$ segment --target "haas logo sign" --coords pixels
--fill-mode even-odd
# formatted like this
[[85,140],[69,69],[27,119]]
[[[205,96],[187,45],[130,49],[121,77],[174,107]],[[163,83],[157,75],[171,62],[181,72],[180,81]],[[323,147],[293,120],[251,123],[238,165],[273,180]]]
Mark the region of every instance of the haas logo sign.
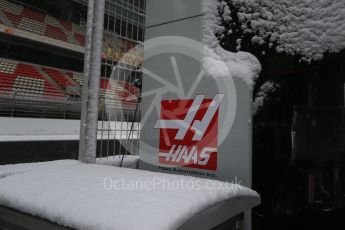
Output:
[[223,94],[218,94],[212,99],[205,99],[204,95],[197,95],[194,100],[165,100],[161,101],[161,111],[160,120],[157,121],[154,128],[160,129],[159,163],[169,165],[211,170],[217,170],[218,118],[219,108],[224,96]]

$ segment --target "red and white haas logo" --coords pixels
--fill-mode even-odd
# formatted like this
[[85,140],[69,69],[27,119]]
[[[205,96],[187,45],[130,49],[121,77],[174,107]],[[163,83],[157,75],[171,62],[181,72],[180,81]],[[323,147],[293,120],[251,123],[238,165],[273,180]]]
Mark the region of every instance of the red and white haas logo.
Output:
[[210,170],[217,170],[218,127],[218,120],[219,108],[224,96],[223,94],[218,94],[212,99],[205,99],[205,95],[197,95],[194,100],[165,100],[161,101],[161,111],[160,120],[157,121],[154,128],[160,129],[159,163],[164,164],[178,166]]

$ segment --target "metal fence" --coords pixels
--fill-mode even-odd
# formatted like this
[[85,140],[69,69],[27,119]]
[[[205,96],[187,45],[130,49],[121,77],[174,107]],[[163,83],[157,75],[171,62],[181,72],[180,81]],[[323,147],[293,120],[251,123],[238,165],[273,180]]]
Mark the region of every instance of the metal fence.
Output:
[[[126,154],[138,154],[138,150],[140,131],[140,100],[142,76],[142,64],[143,60],[142,53],[138,54],[126,54],[134,47],[142,48],[142,43],[144,39],[145,0],[105,0],[103,31],[102,54],[102,61],[101,70],[102,82],[107,81],[107,87],[100,87],[98,106],[98,116],[97,137],[98,141],[97,152],[97,156],[107,156]],[[0,116],[13,117],[27,117],[42,118],[65,119],[81,119],[82,98],[78,96],[80,95],[51,98],[46,95],[25,95],[15,92],[9,92],[0,94]],[[72,91],[81,91],[68,88],[67,95]],[[93,78],[93,83],[96,74],[92,74]],[[86,81],[86,83],[90,86],[90,81]],[[101,39],[93,39],[97,42]]]
[[102,121],[98,128],[98,134],[101,134],[101,140],[98,144],[97,149],[97,155],[102,158],[111,156],[127,154],[138,155],[140,131],[140,120],[141,102],[140,97],[141,93],[142,73],[142,52],[129,54],[127,53],[135,47],[141,49],[144,36],[145,0],[107,0],[105,5],[104,34],[103,45],[102,76],[109,78],[107,89],[104,93],[104,97],[100,97],[101,112],[100,120]]
[[[25,96],[15,92],[9,92],[7,93],[0,93],[0,116],[5,117],[25,117],[36,118],[59,119],[68,119],[79,120],[80,118],[81,103],[80,98],[70,97],[56,97],[28,95]],[[114,99],[112,110],[121,111],[116,114],[117,115],[112,117],[112,120],[130,122],[138,119],[139,114],[135,115],[135,106],[133,103],[123,106],[121,99]],[[99,120],[108,120],[104,102],[101,98],[99,106]],[[121,114],[125,114],[125,116]]]
[[25,95],[15,92],[11,92],[7,93],[0,93],[0,116],[13,117],[22,117],[45,118],[72,119],[80,119],[80,102],[77,101],[68,97],[53,97],[45,96]]

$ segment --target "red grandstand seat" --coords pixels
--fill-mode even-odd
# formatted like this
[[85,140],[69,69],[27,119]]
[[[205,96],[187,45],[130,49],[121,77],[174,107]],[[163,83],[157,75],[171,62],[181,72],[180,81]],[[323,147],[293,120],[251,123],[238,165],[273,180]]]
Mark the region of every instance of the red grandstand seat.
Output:
[[78,85],[74,82],[68,79],[68,77],[66,76],[61,72],[59,70],[46,67],[43,67],[43,70],[54,80],[63,88],[67,88],[69,86],[76,86]]
[[68,31],[71,31],[72,29],[72,23],[61,19],[58,19],[58,20],[63,27]]
[[101,78],[100,83],[100,88],[105,89],[107,88],[108,83],[108,79]]
[[74,33],[74,36],[75,38],[81,46],[85,46],[85,35],[83,34],[78,33]]
[[1,84],[0,85],[0,92],[3,93],[7,93],[12,91],[14,80],[15,82],[15,76],[11,74],[3,73],[0,72],[0,80]]
[[100,98],[103,99],[105,98],[106,93],[107,93],[109,97],[109,91],[107,92],[107,88],[108,90],[110,85],[108,84],[109,80],[105,78],[101,77],[100,82]]
[[127,51],[132,49],[135,45],[133,42],[129,41],[127,41],[126,44]]
[[42,78],[42,75],[36,70],[34,66],[27,64],[23,63],[19,63],[17,66],[16,74],[19,75],[23,75],[33,77]]
[[137,96],[139,93],[139,92],[138,88],[134,86],[134,85],[127,82],[123,82],[123,86],[125,90],[127,90],[130,94],[135,95]]
[[60,40],[66,41],[67,43],[67,36],[62,29],[52,25],[47,24],[46,27],[45,35],[49,37],[54,38]]
[[[17,77],[28,77],[32,79],[33,82],[36,77],[40,83],[41,86],[43,81],[43,84],[44,96],[51,97],[57,97],[59,98],[64,96],[64,94],[57,89],[49,82],[45,78],[41,73],[39,73],[35,66],[25,63],[18,63],[15,73]],[[30,93],[30,92],[31,91],[27,92]]]
[[22,17],[25,17],[30,19],[41,23],[45,23],[45,19],[46,15],[42,13],[28,8],[24,8],[21,14]]
[[16,93],[17,96],[33,96],[61,98],[65,96],[64,95],[42,76],[35,66],[25,63],[18,63],[20,62],[4,59],[0,59],[0,93]]
[[22,18],[20,15],[4,10],[3,11],[6,17],[13,25],[13,26],[17,27],[20,22]]

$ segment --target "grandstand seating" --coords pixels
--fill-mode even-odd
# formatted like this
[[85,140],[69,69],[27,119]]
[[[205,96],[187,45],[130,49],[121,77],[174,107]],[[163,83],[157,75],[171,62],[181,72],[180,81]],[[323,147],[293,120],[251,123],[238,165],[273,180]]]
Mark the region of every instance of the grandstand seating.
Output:
[[13,84],[13,90],[20,96],[32,96],[30,95],[40,96],[44,94],[44,83],[45,85],[44,79],[41,79],[33,77],[29,77],[17,76],[14,83]]
[[[17,61],[0,58],[0,93],[14,93],[19,96],[28,96],[44,98],[54,98],[61,99],[66,98],[68,94],[66,90],[69,86],[78,86],[83,84],[83,74],[78,72],[67,71],[50,67],[48,67]],[[120,106],[124,108],[131,108],[135,107],[137,98],[139,91],[135,86],[130,83],[121,81],[111,80],[102,77],[100,81],[100,100],[102,104],[107,103],[114,106]],[[48,76],[44,76],[43,72],[45,72]],[[51,79],[47,79],[49,75]]]
[[59,23],[68,31],[71,31],[72,29],[72,23],[61,19],[58,19]]
[[[139,91],[135,86],[129,83],[117,80],[110,80],[102,78],[100,84],[100,98],[101,102],[105,101],[107,103],[114,106],[120,106],[124,108],[134,108],[137,102],[138,95]],[[130,87],[132,91],[136,93],[134,95],[123,86],[128,85],[129,89]],[[136,90],[133,89],[135,88]]]
[[77,86],[77,83],[76,83],[72,81],[65,75],[60,71],[59,70],[46,67],[41,68],[53,79],[60,85],[58,86],[60,86],[65,89],[69,86]]
[[139,93],[139,92],[138,88],[131,84],[127,82],[119,82],[119,83],[123,89],[129,93],[129,95],[138,95]]
[[0,87],[0,91],[8,91],[12,90],[12,87],[15,80],[15,75],[13,74],[16,70],[16,64],[14,63],[0,60],[0,83],[1,81]]
[[[52,38],[66,42],[72,43],[79,46],[85,46],[85,28],[70,22],[55,18],[51,16],[46,14],[11,2],[4,0],[0,0],[0,10],[10,23],[5,26],[14,27],[34,33]],[[5,24],[5,20],[0,20],[0,22]]]
[[14,4],[8,1],[2,0],[0,2],[0,8],[4,10],[6,11],[4,12],[10,12],[14,14],[19,15],[21,14],[24,8],[23,6],[16,4]]
[[15,27],[17,27],[19,23],[21,20],[21,19],[20,15],[18,15],[14,13],[8,11],[2,10],[4,14],[7,18],[13,25]]
[[74,36],[75,38],[81,46],[85,46],[85,35],[78,33],[74,33]]
[[37,70],[35,66],[28,64],[4,59],[0,59],[0,93],[15,93],[19,96],[29,96],[27,95],[46,97],[61,98],[65,95],[57,89]]
[[[86,35],[85,28],[74,23],[57,18],[51,16],[33,9],[5,0],[0,0],[0,10],[2,14],[8,20],[3,20],[2,21],[0,17],[0,23],[4,24],[9,27],[14,27],[23,30],[38,34],[44,36],[73,44],[81,47],[85,46],[85,33]],[[113,49],[119,50],[123,52],[132,48],[135,44],[129,41],[126,41],[120,38],[115,41],[111,39],[112,35],[109,37],[105,34],[103,44],[104,42],[104,47],[109,47]],[[105,51],[105,48],[102,49]]]
[[37,22],[44,23],[46,15],[43,13],[29,9],[30,8],[24,8],[21,14],[21,15],[23,18],[27,18]]
[[49,37],[50,37],[64,41],[68,42],[68,37],[63,31],[61,28],[51,25],[47,24],[49,25],[46,26],[47,28],[45,32],[45,35]]
[[[12,104],[19,103],[26,104],[32,102],[49,107],[57,106],[59,112],[63,106],[66,110],[66,103],[76,104],[80,103],[80,89],[83,84],[83,73],[60,69],[14,60],[5,59],[0,57],[0,94],[1,100],[8,102],[10,109]],[[11,0],[0,0],[0,24],[6,26],[7,31],[11,31],[15,35],[19,35],[16,29],[29,32],[31,36],[35,34],[56,40],[45,39],[41,37],[27,36],[33,39],[41,40],[50,44],[80,52],[82,49],[57,42],[60,41],[68,43],[81,47],[85,46],[85,28],[73,23],[53,16],[24,4],[19,3]],[[100,106],[108,106],[121,107],[127,109],[132,109],[136,107],[139,90],[130,83],[119,81],[110,81],[102,76],[100,84]],[[107,51],[111,48],[111,53],[124,52],[129,48],[133,46],[131,42],[119,37],[114,38],[114,34],[107,34],[106,31],[103,40],[103,51]],[[34,110],[38,108],[29,107],[35,112],[40,113]],[[20,36],[26,35],[22,32]],[[102,55],[104,58],[105,52]]]
[[72,72],[67,72],[67,75],[73,79],[73,80],[81,85],[83,84],[83,75],[82,73]]

